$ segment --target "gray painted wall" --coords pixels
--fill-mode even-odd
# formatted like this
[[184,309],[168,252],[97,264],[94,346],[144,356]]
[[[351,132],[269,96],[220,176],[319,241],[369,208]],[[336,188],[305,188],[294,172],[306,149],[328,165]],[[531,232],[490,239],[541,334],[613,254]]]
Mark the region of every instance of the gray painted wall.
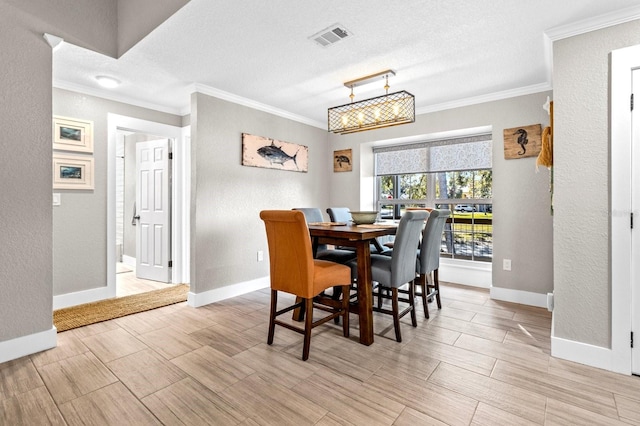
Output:
[[53,223],[53,295],[59,295],[107,286],[107,266],[106,262],[107,244],[107,145],[108,129],[107,114],[112,113],[177,126],[181,126],[182,117],[59,89],[54,89],[53,102],[53,114],[94,121],[94,131],[95,191],[55,190],[61,193],[61,205],[54,208]]
[[0,172],[0,186],[3,198],[0,209],[0,222],[2,241],[0,249],[0,342],[31,334],[50,330],[52,326],[52,246],[51,145],[52,141],[51,110],[51,88],[52,54],[49,46],[38,31],[40,26],[27,15],[18,12],[8,2],[0,2],[0,39],[3,43],[0,49],[0,91],[2,98],[0,105],[0,128],[2,132],[0,143],[4,159]]
[[640,43],[640,20],[628,23],[555,42],[554,47],[554,124],[555,200],[554,268],[556,280],[554,320],[556,337],[610,348],[611,325],[609,185],[609,60],[611,51]]
[[189,0],[117,0],[117,31],[118,57],[120,57],[183,6],[189,2]]
[[117,5],[118,0],[76,0],[72,2],[44,0],[4,0],[5,5],[10,9],[4,16],[22,19],[23,18],[32,25],[34,37],[41,37],[44,32],[63,38],[66,42],[114,57],[117,57],[117,30],[118,26]]
[[[257,262],[257,250],[267,251],[266,234],[258,213],[264,209],[290,209],[296,207],[328,207],[329,191],[327,172],[331,163],[326,138],[326,131],[205,95],[196,93],[192,97],[191,126],[192,195],[191,214],[191,290],[197,293],[268,276],[268,261]],[[309,146],[309,172],[305,173],[241,166],[242,146],[241,136],[243,132]]]
[[[332,173],[330,177],[331,187],[341,189],[331,193],[330,202],[334,205],[343,205],[355,209],[369,209],[374,206],[367,202],[373,195],[373,158],[370,146],[376,141],[451,131],[482,126],[493,126],[493,248],[493,286],[508,289],[544,294],[553,290],[553,218],[550,213],[549,172],[544,168],[536,172],[535,157],[510,160],[504,160],[503,129],[539,123],[544,127],[549,123],[548,114],[542,107],[551,91],[537,94],[437,112],[417,116],[415,123],[396,127],[347,135],[331,135],[329,139],[330,150],[353,149],[354,169],[352,173]],[[502,258],[512,259],[512,272],[502,271]]]

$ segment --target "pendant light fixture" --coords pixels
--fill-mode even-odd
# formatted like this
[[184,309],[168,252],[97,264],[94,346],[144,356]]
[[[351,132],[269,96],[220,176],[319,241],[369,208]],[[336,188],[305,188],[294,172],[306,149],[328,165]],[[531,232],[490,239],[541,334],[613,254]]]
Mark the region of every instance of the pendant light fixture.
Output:
[[[415,122],[415,97],[406,91],[388,93],[390,87],[388,82],[389,76],[396,76],[395,70],[387,70],[382,72],[343,83],[350,91],[351,103],[334,107],[328,109],[328,131],[341,134],[345,134],[403,124]],[[354,88],[377,81],[384,81],[385,94],[380,96],[360,101],[354,102]]]

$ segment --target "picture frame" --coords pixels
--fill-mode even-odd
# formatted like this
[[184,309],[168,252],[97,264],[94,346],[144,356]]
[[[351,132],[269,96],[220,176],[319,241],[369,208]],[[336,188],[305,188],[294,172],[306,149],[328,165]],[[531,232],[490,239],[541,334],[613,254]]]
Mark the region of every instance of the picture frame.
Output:
[[242,133],[242,166],[265,168],[307,173],[308,169],[308,147],[304,145],[295,144],[261,136],[252,135],[247,133]]
[[530,157],[537,157],[541,151],[542,143],[542,137],[541,139],[542,129],[541,124],[528,125],[503,130],[504,146],[504,159],[516,159]]
[[53,149],[58,150],[71,151],[87,153],[93,153],[93,121],[84,120],[73,118],[58,116],[53,116]]
[[86,156],[62,155],[53,154],[53,189],[60,189],[89,190],[94,190],[94,158]]
[[333,172],[347,172],[352,171],[352,149],[347,149],[343,150],[339,150],[333,151]]

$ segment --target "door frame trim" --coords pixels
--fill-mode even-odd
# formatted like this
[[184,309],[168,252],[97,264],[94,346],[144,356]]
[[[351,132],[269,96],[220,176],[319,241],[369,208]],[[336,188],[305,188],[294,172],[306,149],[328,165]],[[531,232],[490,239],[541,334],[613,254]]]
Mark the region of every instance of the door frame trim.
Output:
[[190,154],[190,126],[180,127],[114,114],[108,112],[108,145],[107,200],[107,291],[111,298],[116,296],[116,260],[115,256],[116,246],[116,160],[115,149],[118,130],[125,130],[146,133],[173,139],[172,148],[173,155],[172,170],[172,189],[171,236],[172,240],[171,251],[171,258],[173,262],[171,274],[172,283],[189,283],[189,258],[190,236],[189,228],[190,204],[181,201],[185,199],[190,200]]
[[640,67],[640,45],[611,51],[610,88],[611,92],[610,105],[610,153],[611,157],[610,186],[610,239],[611,309],[611,367],[614,372],[630,375],[632,367],[632,353],[630,345],[630,337],[632,316],[631,307],[631,289],[632,269],[630,215],[632,211],[632,166],[631,157],[632,135],[630,103],[629,97],[632,92],[631,79],[632,70]]

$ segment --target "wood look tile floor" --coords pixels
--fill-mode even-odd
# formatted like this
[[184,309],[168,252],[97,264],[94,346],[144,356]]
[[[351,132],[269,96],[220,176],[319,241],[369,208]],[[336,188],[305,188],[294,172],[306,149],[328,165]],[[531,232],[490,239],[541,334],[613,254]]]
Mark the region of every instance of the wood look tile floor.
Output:
[[[273,346],[266,345],[270,290],[266,289],[196,309],[182,303],[61,333],[56,348],[0,365],[0,425],[66,424],[71,425],[323,425],[640,425],[640,377],[624,376],[550,357],[550,315],[546,310],[491,300],[486,290],[442,284],[443,310],[430,303],[432,318],[426,321],[418,303],[418,328],[412,328],[407,316],[402,321],[403,343],[395,342],[391,317],[375,313],[375,343],[368,347],[358,344],[357,317],[351,316],[351,338],[342,338],[340,327],[330,322],[314,330],[309,361],[301,362],[302,336],[278,326]],[[283,295],[281,303],[292,300]]]
[[162,289],[173,284],[141,279],[136,277],[135,268],[121,263],[116,263],[116,297],[120,297],[147,292],[159,289]]

